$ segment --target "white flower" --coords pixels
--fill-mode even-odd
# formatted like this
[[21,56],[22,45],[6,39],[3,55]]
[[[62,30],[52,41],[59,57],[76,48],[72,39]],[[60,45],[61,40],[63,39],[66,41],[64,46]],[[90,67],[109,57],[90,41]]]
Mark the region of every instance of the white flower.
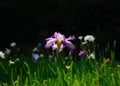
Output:
[[15,47],[16,45],[15,41],[14,43],[13,41],[10,45],[11,47]]
[[10,60],[9,59],[9,64],[15,64],[15,62]]
[[41,46],[43,44],[39,43],[38,42],[38,46]]
[[82,42],[82,45],[86,45],[87,44],[86,40],[85,42]]
[[95,39],[96,38],[92,35],[88,35],[84,37],[84,41],[92,41],[92,43]]
[[44,54],[40,54],[39,57],[42,57],[40,58],[44,57]]
[[69,71],[70,67],[71,66],[66,65],[66,69],[68,69]]
[[88,58],[90,58],[95,59],[95,55],[92,53],[91,53]]
[[3,59],[5,59],[5,55],[1,50],[0,52],[0,57]]
[[20,60],[21,59],[17,58],[16,57],[15,62],[19,62]]
[[36,46],[33,50],[33,52],[37,51],[38,49]]
[[67,57],[65,57],[65,60],[69,60],[69,58]]
[[10,54],[11,52],[11,50],[7,48],[6,48],[5,52],[6,54]]
[[82,40],[83,38],[83,36],[79,36],[78,39]]

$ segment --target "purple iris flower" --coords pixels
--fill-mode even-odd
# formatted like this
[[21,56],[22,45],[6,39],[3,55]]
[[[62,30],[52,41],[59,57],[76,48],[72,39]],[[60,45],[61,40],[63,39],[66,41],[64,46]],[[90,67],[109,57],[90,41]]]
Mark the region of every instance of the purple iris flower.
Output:
[[83,50],[79,52],[79,56],[81,57],[85,55],[87,52],[86,50]]
[[56,49],[60,51],[64,50],[62,49],[66,47],[70,49],[70,50],[74,50],[75,49],[75,45],[74,45],[68,40],[73,40],[76,38],[73,36],[71,36],[67,38],[65,38],[65,36],[58,32],[55,32],[54,35],[48,38],[46,38],[46,43],[45,48],[50,48],[50,46],[53,50],[57,50]]
[[38,59],[39,57],[39,55],[38,54],[34,54],[33,56],[34,58],[35,63]]

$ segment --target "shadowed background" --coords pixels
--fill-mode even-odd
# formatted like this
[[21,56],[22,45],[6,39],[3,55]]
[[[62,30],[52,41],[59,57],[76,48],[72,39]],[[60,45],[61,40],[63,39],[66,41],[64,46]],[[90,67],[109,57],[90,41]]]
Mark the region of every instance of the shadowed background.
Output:
[[48,37],[51,35],[56,31],[59,31],[64,34],[69,35],[75,35],[77,36],[82,35],[84,36],[88,34],[91,34],[95,36],[97,41],[102,43],[115,40],[119,41],[120,31],[120,5],[119,7],[120,1],[99,0],[72,0],[68,1],[62,0],[16,0],[1,0],[0,3],[0,46],[2,47],[8,45],[9,43],[14,41],[22,44],[25,43],[33,43],[39,41],[43,41],[44,37]]

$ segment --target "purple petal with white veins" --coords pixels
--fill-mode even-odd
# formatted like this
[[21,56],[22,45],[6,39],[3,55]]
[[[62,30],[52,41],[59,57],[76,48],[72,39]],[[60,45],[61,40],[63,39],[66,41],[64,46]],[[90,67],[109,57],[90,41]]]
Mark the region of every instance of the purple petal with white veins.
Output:
[[62,51],[64,47],[68,47],[69,49],[74,50],[75,49],[75,45],[74,45],[68,40],[74,40],[75,38],[75,36],[70,36],[67,38],[65,38],[65,36],[58,32],[56,32],[50,37],[45,39],[46,41],[45,49],[46,48],[50,48],[51,46],[53,50],[56,50],[58,47],[57,42],[60,42],[60,50],[58,51]]
[[47,41],[54,39],[53,38],[53,37],[49,37],[49,38],[44,39]]
[[55,50],[57,49],[57,44],[54,43],[52,46],[52,49]]
[[48,41],[47,42],[45,46],[45,48],[49,48],[53,46],[52,45],[56,42],[56,39],[52,38],[54,39],[52,39]]
[[75,38],[75,36],[69,36],[69,37],[65,39],[67,40],[74,40]]
[[74,45],[69,41],[65,40],[67,41],[64,41],[64,45],[70,49],[73,50],[76,48],[75,45]]
[[53,37],[57,37],[58,33],[59,32],[55,32],[53,36]]
[[66,47],[62,44],[61,43],[60,51],[64,50],[62,49]]

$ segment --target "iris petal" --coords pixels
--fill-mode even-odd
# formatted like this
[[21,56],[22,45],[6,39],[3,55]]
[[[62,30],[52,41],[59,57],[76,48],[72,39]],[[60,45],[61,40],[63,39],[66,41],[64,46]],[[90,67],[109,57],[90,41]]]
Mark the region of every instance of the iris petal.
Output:
[[46,48],[50,48],[51,46],[53,50],[59,49],[57,50],[62,51],[64,47],[68,47],[69,49],[74,50],[75,49],[75,45],[74,45],[68,40],[73,40],[76,38],[74,36],[70,36],[67,38],[65,38],[65,36],[58,32],[55,32],[54,35],[53,35],[50,37],[45,39],[46,41],[45,49]]
[[69,36],[69,37],[65,39],[67,40],[74,40],[75,38],[75,36]]
[[45,48],[50,48],[56,41],[56,39],[52,38],[54,39],[52,39],[48,41],[47,42],[45,46]]
[[62,44],[61,43],[60,51],[62,51],[65,46]]
[[74,50],[75,49],[75,45],[74,45],[69,41],[66,40],[64,43],[66,47],[70,48],[68,49]]
[[52,46],[52,49],[55,50],[57,49],[57,44],[54,43]]

